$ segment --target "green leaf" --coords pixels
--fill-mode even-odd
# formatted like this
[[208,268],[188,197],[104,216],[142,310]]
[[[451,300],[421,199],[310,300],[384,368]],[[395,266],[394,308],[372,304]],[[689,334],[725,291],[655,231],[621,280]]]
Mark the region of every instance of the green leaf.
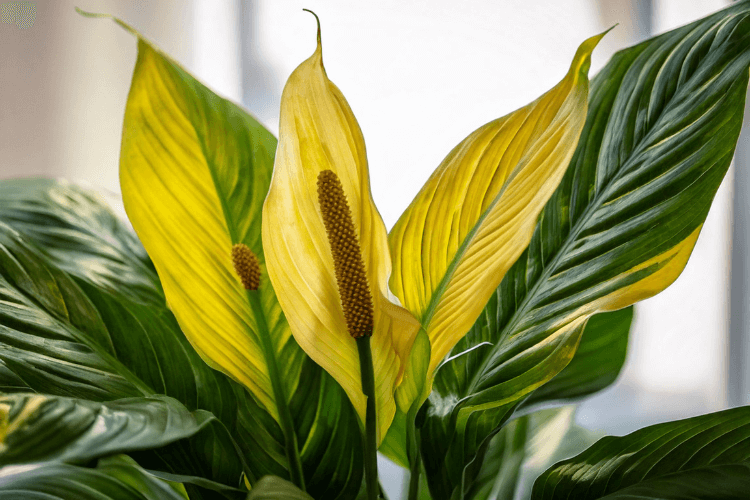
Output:
[[123,399],[106,403],[97,403],[85,400],[30,394],[0,395],[0,466],[13,465],[47,461],[56,461],[74,464],[85,464],[100,457],[160,447],[194,436],[210,426],[222,426],[213,415],[201,410],[192,413],[175,400],[161,396]]
[[110,459],[102,462],[94,469],[54,462],[21,468],[15,473],[6,471],[0,482],[0,499],[7,500],[186,500],[184,496],[177,492],[166,483],[151,476],[141,469],[126,460]]
[[513,420],[492,438],[479,473],[467,498],[486,500],[529,500],[533,484],[537,477],[554,463],[573,456],[594,443],[602,435],[577,426],[574,421],[575,411],[574,405],[560,408],[537,411]]
[[[227,486],[221,483],[214,482],[201,477],[172,474],[161,471],[157,471],[147,470],[148,473],[160,479],[173,483],[182,485],[183,487],[187,486],[191,491],[191,500],[200,499],[204,498],[204,492],[216,493],[207,498],[215,498],[217,493],[222,499],[235,500],[246,500],[247,494],[247,490]],[[190,487],[195,486],[201,489],[196,496],[195,490]]]
[[573,498],[580,500],[605,498],[680,499],[746,499],[750,482],[750,446],[750,407],[742,407],[683,420],[650,426],[623,437],[605,437],[579,455],[555,465],[540,476],[534,484],[532,496],[533,500]]
[[629,334],[633,316],[633,306],[618,311],[594,315],[587,323],[582,334],[577,351],[568,365],[551,380],[534,391],[530,397],[524,401],[522,407],[526,408],[555,401],[570,401],[579,399],[597,392],[607,387],[615,381],[623,366],[626,358]]
[[123,224],[106,204],[102,196],[92,191],[83,189],[63,181],[40,178],[2,180],[0,184],[0,219],[32,241],[50,257],[55,265],[65,271],[80,277],[104,290],[147,302],[164,303],[164,298],[156,273],[145,251],[133,232]]
[[[218,398],[226,395],[228,404],[234,401],[234,388],[203,364],[189,347],[181,346],[175,331],[165,327],[158,314],[141,314],[136,318],[128,307],[144,307],[139,304],[118,301],[102,292],[97,300],[105,300],[126,318],[116,320],[111,310],[99,309],[67,274],[48,264],[43,256],[11,229],[0,223],[0,360],[25,386],[24,390],[96,401],[108,401],[125,397],[147,396],[161,392],[181,397],[191,411],[202,402],[204,407],[216,406],[220,415],[228,411]],[[242,466],[231,439],[221,427],[212,425],[211,429],[189,440],[175,443],[149,454],[149,468],[168,466],[167,471],[204,477],[234,486],[238,484]],[[229,416],[237,419],[238,405]],[[211,391],[215,391],[214,404],[210,403]],[[10,383],[2,381],[7,390]],[[193,356],[196,363],[188,362]]]
[[720,183],[729,166],[741,126],[750,60],[750,3],[742,2],[700,21],[619,52],[592,82],[588,117],[570,167],[542,213],[528,249],[511,268],[479,320],[452,352],[463,352],[483,342],[490,342],[448,363],[438,372],[422,432],[422,450],[434,499],[462,498],[470,488],[490,439],[523,401],[564,369],[573,358],[588,318],[596,313],[617,310],[661,291],[679,275],[689,256]]
[[529,416],[523,416],[509,423],[502,431],[493,437],[483,461],[480,471],[470,490],[467,494],[467,498],[484,499],[512,499],[517,485],[522,464],[525,457],[525,450],[529,428]]
[[275,476],[264,476],[251,491],[246,500],[310,500],[313,498],[288,481]]

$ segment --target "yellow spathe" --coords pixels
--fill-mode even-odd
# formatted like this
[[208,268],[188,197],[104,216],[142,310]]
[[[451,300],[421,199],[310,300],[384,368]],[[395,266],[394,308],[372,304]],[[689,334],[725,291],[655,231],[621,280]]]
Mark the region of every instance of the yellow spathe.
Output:
[[268,272],[295,339],[307,354],[337,380],[346,392],[364,422],[366,401],[361,389],[359,361],[355,340],[348,333],[336,283],[333,260],[318,201],[317,178],[322,170],[331,170],[339,177],[351,211],[356,234],[360,244],[374,307],[374,327],[371,342],[375,383],[379,442],[384,435],[395,413],[394,391],[402,376],[410,348],[419,325],[410,313],[388,299],[388,279],[391,269],[386,229],[371,197],[364,140],[358,124],[342,93],[327,77],[322,60],[322,48],[318,37],[318,45],[313,55],[299,66],[289,78],[282,95],[279,137],[272,182],[263,209],[262,234]]

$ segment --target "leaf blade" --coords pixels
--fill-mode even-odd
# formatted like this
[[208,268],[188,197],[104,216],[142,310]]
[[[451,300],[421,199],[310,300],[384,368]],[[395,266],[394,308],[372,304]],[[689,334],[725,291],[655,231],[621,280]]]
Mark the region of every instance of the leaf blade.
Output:
[[694,23],[618,53],[592,82],[589,116],[571,164],[559,187],[542,212],[529,247],[509,271],[478,322],[455,349],[463,351],[488,340],[494,347],[478,349],[444,366],[438,374],[426,425],[431,442],[452,444],[430,450],[437,456],[463,456],[450,462],[439,460],[432,464],[433,490],[446,497],[462,487],[462,478],[452,472],[485,452],[488,440],[530,393],[558,374],[572,360],[587,319],[597,313],[620,308],[659,292],[673,281],[684,267],[723,175],[728,168],[741,125],[750,56],[750,4],[743,2]]
[[[617,498],[637,493],[644,494],[644,498],[689,498],[696,498],[696,484],[690,484],[690,476],[696,474],[716,477],[718,473],[728,474],[726,484],[736,493],[740,486],[747,487],[747,469],[750,452],[745,444],[750,434],[750,411],[746,406],[683,420],[650,426],[622,437],[605,437],[577,456],[554,465],[536,480],[532,493],[532,499],[561,498]],[[649,490],[652,495],[659,494],[667,496],[648,496]],[[722,467],[723,471],[717,471],[715,467]],[[681,494],[672,497],[673,491]]]

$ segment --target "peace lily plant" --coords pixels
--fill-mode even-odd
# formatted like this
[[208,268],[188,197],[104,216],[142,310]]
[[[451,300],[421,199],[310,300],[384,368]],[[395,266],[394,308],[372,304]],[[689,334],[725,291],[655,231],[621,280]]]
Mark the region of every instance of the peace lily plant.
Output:
[[533,102],[477,129],[449,152],[389,233],[372,201],[364,136],[344,96],[326,75],[319,24],[315,52],[290,75],[282,96],[278,140],[245,111],[213,93],[119,19],[115,21],[138,37],[138,54],[124,119],[120,168],[123,201],[135,234],[90,191],[60,181],[27,179],[0,181],[0,467],[0,498],[126,499],[373,499],[385,496],[377,478],[377,450],[409,470],[408,499],[745,498],[750,482],[750,408],[744,407],[649,427],[626,436],[600,438],[574,425],[571,403],[612,384],[624,362],[633,303],[656,294],[673,282],[685,267],[720,182],[729,167],[741,126],[750,64],[750,2],[743,1],[713,15],[619,52],[590,83],[590,55],[605,33],[583,40],[561,82]]

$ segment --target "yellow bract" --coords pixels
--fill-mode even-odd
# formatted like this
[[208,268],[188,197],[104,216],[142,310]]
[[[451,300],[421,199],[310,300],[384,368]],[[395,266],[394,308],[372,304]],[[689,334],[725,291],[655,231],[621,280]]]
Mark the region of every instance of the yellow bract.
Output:
[[[247,293],[233,269],[231,253],[233,244],[244,243],[259,257],[262,271],[263,255],[260,239],[260,208],[271,173],[271,161],[275,139],[237,106],[215,95],[143,40],[139,38],[139,52],[126,108],[120,165],[120,181],[127,214],[156,268],[168,303],[187,338],[206,362],[246,386],[272,416],[279,418],[271,377],[278,376],[284,398],[288,400],[296,387],[304,354],[294,343],[270,284],[261,282],[259,291],[264,318],[257,317],[248,301]],[[274,356],[284,368],[280,374],[269,373],[269,359]]]
[[318,201],[317,181],[320,171],[331,170],[339,177],[350,207],[374,304],[374,328],[371,341],[376,389],[379,441],[383,437],[395,412],[394,391],[403,374],[406,359],[419,325],[409,312],[389,300],[387,282],[391,269],[386,229],[371,197],[364,140],[358,124],[342,93],[327,77],[322,60],[322,50],[319,37],[316,52],[292,73],[282,94],[279,140],[271,186],[264,205],[262,231],[269,275],[296,340],[309,356],[335,378],[347,393],[364,422],[366,401],[361,389],[359,361],[355,340],[348,334],[335,277],[333,260]]
[[428,375],[429,380],[440,362],[471,327],[507,271],[528,245],[541,210],[558,185],[570,161],[586,118],[590,54],[601,38],[602,34],[584,41],[576,53],[568,73],[560,83],[534,102],[475,131],[454,148],[433,174],[392,230],[389,238],[394,267],[390,282],[393,291],[403,305],[417,317],[428,334],[432,349]]

